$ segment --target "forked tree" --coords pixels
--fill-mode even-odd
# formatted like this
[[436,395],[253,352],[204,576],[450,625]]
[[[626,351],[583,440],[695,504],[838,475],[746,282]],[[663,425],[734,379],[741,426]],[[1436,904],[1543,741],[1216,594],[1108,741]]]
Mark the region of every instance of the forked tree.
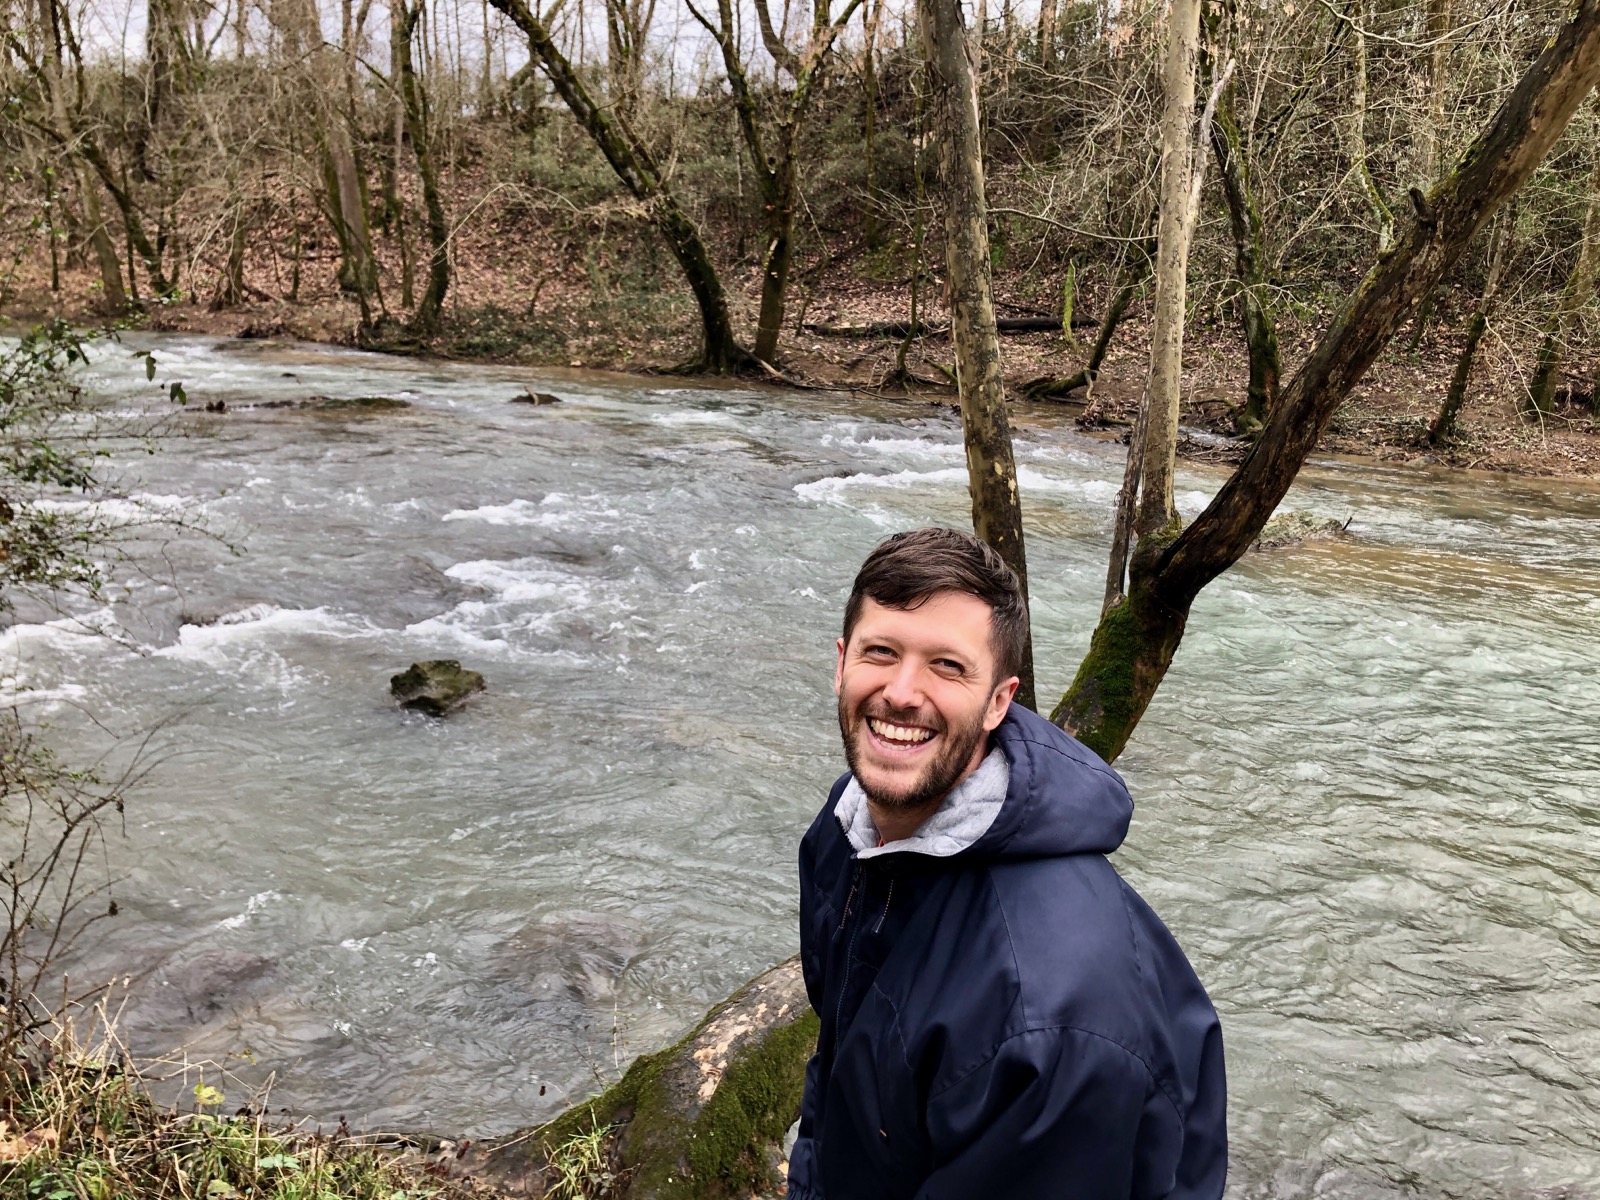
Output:
[[[1128,559],[1124,594],[1102,612],[1085,659],[1051,718],[1110,761],[1121,752],[1163,680],[1181,641],[1192,604],[1204,588],[1245,553],[1286,493],[1338,407],[1399,329],[1465,250],[1471,239],[1537,168],[1600,78],[1600,0],[1579,0],[1569,21],[1558,30],[1450,172],[1424,193],[1414,191],[1411,211],[1387,252],[1381,252],[1284,389],[1260,437],[1206,509],[1189,526],[1148,527]],[[1146,424],[1141,452],[1147,459],[1176,457],[1175,430]]]

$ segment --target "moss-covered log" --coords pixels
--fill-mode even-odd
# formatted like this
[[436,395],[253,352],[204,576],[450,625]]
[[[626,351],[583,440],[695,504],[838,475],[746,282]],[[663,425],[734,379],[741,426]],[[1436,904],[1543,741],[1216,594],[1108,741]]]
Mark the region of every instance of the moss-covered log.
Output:
[[452,1175],[475,1179],[506,1195],[544,1197],[587,1142],[612,1179],[603,1194],[623,1200],[717,1200],[782,1189],[782,1140],[799,1114],[807,1062],[814,1048],[819,1023],[807,1000],[798,960],[793,958],[748,983],[674,1046],[636,1060],[618,1083],[542,1126],[475,1145],[447,1164]]
[[1126,600],[1105,610],[1082,667],[1052,717],[1108,759],[1120,751],[1147,707],[1181,639],[1189,610],[1201,590],[1242,556],[1256,540],[1337,409],[1391,339],[1494,213],[1520,188],[1556,142],[1587,95],[1600,83],[1600,0],[1579,0],[1568,23],[1556,33],[1454,168],[1425,195],[1413,195],[1413,215],[1396,244],[1381,254],[1284,390],[1258,441],[1202,514],[1169,543],[1166,528],[1142,540],[1131,559]]

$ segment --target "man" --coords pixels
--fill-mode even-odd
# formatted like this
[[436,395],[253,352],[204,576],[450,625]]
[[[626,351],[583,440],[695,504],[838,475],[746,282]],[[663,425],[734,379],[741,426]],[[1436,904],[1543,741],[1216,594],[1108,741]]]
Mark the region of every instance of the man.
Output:
[[965,533],[923,528],[891,537],[867,557],[848,600],[836,671],[839,721],[850,772],[837,783],[801,845],[801,944],[807,989],[821,1020],[818,1049],[808,1068],[802,1119],[790,1162],[789,1200],[1141,1200],[1155,1197],[1212,1200],[1222,1194],[1226,1170],[1225,1089],[1220,1029],[1206,993],[1168,930],[1105,860],[1126,834],[1133,806],[1120,778],[1095,755],[1038,715],[1012,705],[1029,619],[1016,577],[993,550]]

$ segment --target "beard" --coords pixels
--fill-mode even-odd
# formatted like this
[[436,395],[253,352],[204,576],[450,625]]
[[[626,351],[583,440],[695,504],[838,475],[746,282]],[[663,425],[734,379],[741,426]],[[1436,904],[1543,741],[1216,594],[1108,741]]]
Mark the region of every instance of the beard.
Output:
[[[851,713],[840,700],[838,716],[847,764],[869,801],[885,810],[915,810],[942,799],[963,776],[980,741],[988,733],[983,727],[983,710],[976,712],[970,722],[952,727],[935,716],[933,720],[915,711],[898,712],[882,704],[866,704]],[[866,723],[869,718],[894,723],[919,725],[934,729],[942,744],[917,774],[904,781],[887,786],[864,777],[862,769],[864,742],[868,735]]]

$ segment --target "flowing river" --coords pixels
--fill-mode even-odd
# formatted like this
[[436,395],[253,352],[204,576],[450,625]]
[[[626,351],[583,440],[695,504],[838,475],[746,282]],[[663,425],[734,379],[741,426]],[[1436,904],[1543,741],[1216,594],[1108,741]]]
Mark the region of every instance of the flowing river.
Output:
[[[131,975],[127,1034],[145,1055],[182,1043],[253,1082],[275,1072],[271,1104],[354,1125],[492,1134],[550,1116],[681,1032],[740,982],[796,950],[795,844],[841,766],[831,695],[832,647],[853,568],[887,530],[968,520],[958,424],[945,407],[590,374],[431,364],[300,345],[153,338],[160,373],[230,412],[189,414],[153,456],[127,455],[128,505],[201,519],[214,536],[182,535],[114,572],[113,604],[76,622],[32,616],[0,636],[6,692],[73,752],[144,738],[148,773],[107,845],[122,912],[94,928],[76,972]],[[1249,557],[1202,595],[1178,659],[1120,766],[1138,802],[1130,837],[1114,860],[1173,927],[1224,1018],[1232,1101],[1232,1197],[1581,1197],[1600,1189],[1600,739],[1599,492],[1589,486],[1324,462],[1304,472],[1290,505],[1351,521],[1349,539]],[[1046,411],[1023,414],[1019,439],[1042,702],[1058,696],[1084,649],[1098,606],[1121,452]],[[398,711],[386,693],[389,675],[431,657],[457,658],[487,675],[490,690],[444,722]],[[102,388],[123,408],[157,403],[126,347],[100,356]],[[313,395],[406,399],[399,411],[247,407]],[[1222,475],[1182,470],[1179,507],[1196,513]],[[560,405],[510,404],[526,384],[560,395]]]

